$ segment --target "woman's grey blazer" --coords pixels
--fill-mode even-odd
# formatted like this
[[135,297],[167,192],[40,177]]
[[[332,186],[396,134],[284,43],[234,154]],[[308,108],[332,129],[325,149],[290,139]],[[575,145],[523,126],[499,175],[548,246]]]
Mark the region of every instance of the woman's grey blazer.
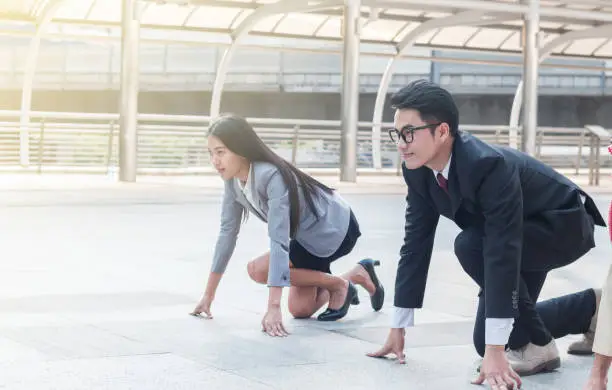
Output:
[[[270,242],[270,262],[267,282],[268,286],[290,287],[289,258],[290,230],[290,204],[289,191],[277,167],[271,163],[254,162],[249,179],[254,203],[261,213],[251,206],[233,179],[226,181],[222,203],[220,232],[216,243],[211,272],[223,273],[234,251],[244,212],[248,211],[267,223]],[[313,214],[305,201],[301,187],[299,187],[300,219],[295,238],[309,252],[318,257],[328,257],[337,251],[347,234],[350,217],[350,206],[334,191],[332,195],[318,190],[319,195],[312,198],[320,219]]]

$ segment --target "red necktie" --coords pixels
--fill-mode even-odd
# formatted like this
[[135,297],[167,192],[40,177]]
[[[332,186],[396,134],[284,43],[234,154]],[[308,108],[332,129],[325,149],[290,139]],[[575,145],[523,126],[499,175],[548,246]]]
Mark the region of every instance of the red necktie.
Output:
[[438,173],[437,176],[437,180],[440,187],[448,194],[447,179],[440,173]]

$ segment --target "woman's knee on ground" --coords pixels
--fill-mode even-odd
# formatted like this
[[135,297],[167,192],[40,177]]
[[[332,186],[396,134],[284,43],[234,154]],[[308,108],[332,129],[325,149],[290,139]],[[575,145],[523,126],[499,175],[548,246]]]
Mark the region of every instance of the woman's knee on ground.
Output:
[[247,265],[247,270],[249,275],[252,280],[258,283],[263,284],[267,283],[268,271],[267,266],[264,262],[256,260],[252,260]]
[[312,303],[304,302],[299,302],[289,301],[288,306],[289,311],[294,318],[298,319],[302,319],[309,318],[313,315],[315,311],[313,308],[314,305]]

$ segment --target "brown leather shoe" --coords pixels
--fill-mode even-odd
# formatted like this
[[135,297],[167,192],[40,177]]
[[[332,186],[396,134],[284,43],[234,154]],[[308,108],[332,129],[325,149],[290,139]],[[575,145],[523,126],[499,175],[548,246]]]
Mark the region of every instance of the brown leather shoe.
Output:
[[558,349],[554,340],[551,340],[546,346],[540,346],[530,343],[521,349],[508,351],[507,356],[510,364],[516,373],[520,376],[527,376],[536,374],[542,372],[547,372],[552,371],[560,367],[561,363]]
[[[530,343],[519,349],[506,351],[506,356],[513,370],[520,376],[527,376],[536,374],[542,372],[549,372],[555,370],[560,367],[561,363],[559,352],[554,339],[546,345],[540,346]],[[482,363],[482,358],[478,363],[477,372],[480,372],[480,368]]]
[[594,339],[597,322],[598,314],[601,298],[602,293],[601,289],[594,289],[596,297],[596,308],[594,316],[592,318],[591,323],[587,332],[583,334],[581,340],[572,343],[568,348],[568,354],[579,355],[589,355],[594,354],[592,350]]

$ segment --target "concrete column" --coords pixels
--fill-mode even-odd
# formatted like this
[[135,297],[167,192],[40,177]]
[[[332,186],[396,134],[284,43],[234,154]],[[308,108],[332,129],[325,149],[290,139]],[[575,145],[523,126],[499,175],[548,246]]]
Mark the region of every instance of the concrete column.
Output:
[[529,11],[524,17],[523,39],[524,55],[523,80],[524,80],[523,97],[524,102],[523,113],[523,126],[521,144],[522,150],[532,156],[536,156],[536,137],[538,121],[538,95],[539,45],[538,39],[539,33],[539,0],[526,0],[529,7]]
[[361,0],[345,0],[344,7],[343,34],[344,42],[342,72],[343,70],[341,114],[341,151],[340,160],[341,164],[340,181],[356,182],[357,172],[357,140],[359,95],[359,65],[360,43],[360,14]]
[[135,182],[137,170],[137,128],[139,81],[139,64],[140,18],[137,0],[123,0],[122,29],[121,78],[120,112],[119,161],[119,180],[125,182]]

